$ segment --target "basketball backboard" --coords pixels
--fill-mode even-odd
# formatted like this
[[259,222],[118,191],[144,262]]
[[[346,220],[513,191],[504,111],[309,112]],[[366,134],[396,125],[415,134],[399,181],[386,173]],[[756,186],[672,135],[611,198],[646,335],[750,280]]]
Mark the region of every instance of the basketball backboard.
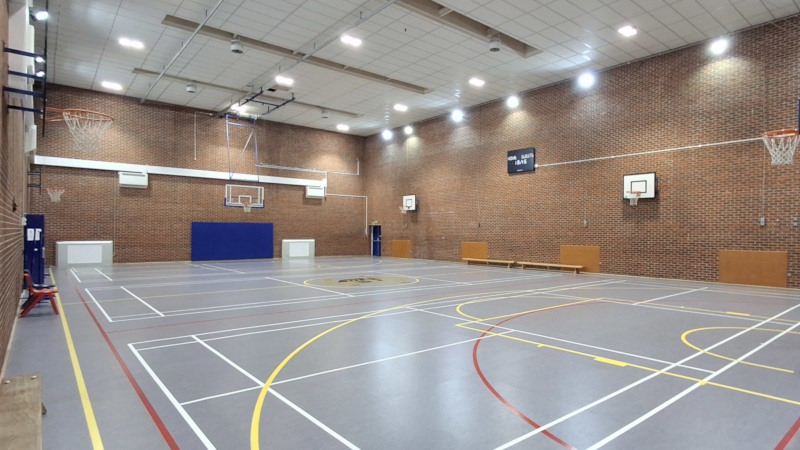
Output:
[[623,199],[629,199],[636,194],[633,192],[640,192],[639,198],[644,199],[651,199],[656,197],[656,173],[645,173],[641,174],[623,175]]
[[225,206],[230,207],[243,207],[245,203],[249,203],[249,206],[253,208],[264,208],[264,190],[263,186],[257,186],[237,185],[227,184],[226,187]]
[[417,206],[417,204],[416,195],[404,195],[403,197],[403,201],[402,206],[406,208],[407,211],[415,211]]

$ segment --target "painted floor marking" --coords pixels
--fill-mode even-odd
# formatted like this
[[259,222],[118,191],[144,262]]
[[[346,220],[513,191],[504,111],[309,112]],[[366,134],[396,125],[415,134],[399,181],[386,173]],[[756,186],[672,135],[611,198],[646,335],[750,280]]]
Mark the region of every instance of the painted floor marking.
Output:
[[215,450],[216,448],[200,428],[194,421],[185,409],[181,405],[148,364],[145,360],[131,344],[128,344],[128,347],[164,394],[176,409],[198,438],[208,450]]
[[[273,389],[270,393],[291,408],[316,425],[321,429],[349,448],[354,450],[358,450],[358,447],[311,415],[301,408],[278,393]],[[196,341],[255,383],[258,388],[262,387],[264,383],[218,351],[195,336],[192,336]]]
[[[55,298],[60,310],[60,317],[71,362],[88,429],[93,450],[103,450],[104,447],[99,429],[89,396],[88,391],[79,361],[65,312],[61,303],[60,294],[56,293]],[[52,269],[49,269],[51,279],[55,286],[56,282]]]
[[[597,400],[571,412],[537,429],[523,435],[507,443],[496,448],[495,450],[504,450],[524,441],[537,434],[549,428],[567,420],[579,414],[619,395],[662,374],[669,374],[668,371],[705,353],[696,351],[696,353],[653,373],[607,395]],[[799,307],[799,304],[786,310],[770,319],[765,320],[747,329],[735,334],[704,349],[706,351],[712,350],[746,333],[750,330],[756,328]],[[702,380],[697,380],[693,388],[699,387]],[[792,403],[800,405],[800,402],[792,402]],[[800,323],[793,326],[800,326]],[[707,377],[706,382],[710,379]]]
[[139,297],[134,294],[128,289],[122,286],[120,286],[120,290],[121,289],[143,304],[147,307],[152,310],[157,314],[162,317],[164,317],[164,313],[161,312]]
[[626,363],[619,361],[611,359],[601,357],[597,357],[593,359],[595,360],[595,361],[604,363],[621,367],[626,367],[627,365]]
[[114,322],[112,319],[103,308],[91,293],[87,287],[85,291],[102,313],[106,319],[110,322]]
[[[659,412],[687,395],[702,385],[701,382],[698,382],[666,401],[590,447],[586,450],[596,450],[602,447]],[[800,322],[774,336],[770,339],[742,355],[737,359],[732,361],[724,367],[705,377],[702,381],[707,382],[721,374],[745,359],[751,356],[794,329],[800,326]],[[752,331],[755,326],[738,333],[733,337]],[[783,315],[799,307],[799,304],[779,314]],[[769,318],[760,324],[767,324],[770,320]],[[712,347],[722,345],[720,343]],[[706,351],[711,349],[710,346]],[[727,340],[734,338],[732,337]]]
[[[697,328],[684,332],[681,337],[682,342],[691,348],[697,351],[703,351],[703,350],[689,342],[688,337],[689,335],[699,331],[726,329],[730,330],[733,329],[745,329],[742,327],[707,327],[703,328]],[[795,371],[772,366],[765,365],[744,361],[740,361],[741,364],[787,373],[795,373]],[[734,358],[732,358],[710,352],[704,352],[709,355],[721,359],[729,361],[734,361]],[[784,330],[758,328],[753,331],[767,331],[780,333]],[[792,334],[798,335],[800,332],[789,332]]]
[[687,291],[664,296],[651,299],[634,303],[632,305],[639,305],[661,300],[691,293],[699,291],[707,290],[707,286],[702,288],[700,288]]
[[247,274],[244,272],[240,271],[226,268],[213,265],[209,264],[203,264],[203,266],[204,266],[215,269],[227,271],[232,272],[239,274]]
[[270,277],[264,277],[264,278],[289,284],[297,286],[305,287],[318,290],[336,294],[344,296],[352,297],[355,295],[334,291],[311,285],[296,283],[288,281]]
[[70,271],[75,279],[79,282],[77,283],[83,283],[77,275],[74,269],[70,268]]
[[101,275],[103,276],[110,281],[113,281],[110,277],[101,271],[99,269],[95,268],[95,271]]

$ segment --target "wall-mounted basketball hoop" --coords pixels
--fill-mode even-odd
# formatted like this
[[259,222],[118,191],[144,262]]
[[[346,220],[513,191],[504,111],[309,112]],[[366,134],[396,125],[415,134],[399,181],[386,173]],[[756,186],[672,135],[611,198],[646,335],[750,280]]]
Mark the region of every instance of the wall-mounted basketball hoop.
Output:
[[793,155],[800,141],[800,136],[797,129],[786,129],[767,132],[761,137],[771,156],[772,165],[789,165],[793,164]]
[[642,192],[640,191],[627,191],[630,206],[636,206],[638,205],[638,201],[641,196]]
[[242,202],[242,207],[245,213],[247,213],[251,212],[252,205],[250,201],[249,200],[245,200],[243,201]]
[[75,143],[75,148],[80,151],[93,151],[97,150],[98,144],[103,134],[114,121],[112,116],[102,113],[94,111],[79,109],[74,109],[48,108],[46,112],[59,114],[57,116],[47,118],[46,122],[56,122],[63,121],[66,123]]
[[50,198],[52,203],[60,202],[61,198],[61,195],[65,192],[65,188],[52,187],[46,189],[48,194]]

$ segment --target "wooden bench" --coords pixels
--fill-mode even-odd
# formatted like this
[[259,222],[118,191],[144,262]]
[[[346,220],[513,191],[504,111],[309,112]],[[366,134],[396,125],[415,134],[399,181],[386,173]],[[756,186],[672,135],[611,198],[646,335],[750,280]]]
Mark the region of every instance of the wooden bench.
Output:
[[461,258],[468,266],[471,262],[474,263],[485,263],[486,265],[495,264],[500,264],[505,265],[509,268],[516,263],[515,261],[505,260],[481,259],[477,258]]
[[26,375],[2,379],[0,383],[0,449],[42,449],[42,415],[46,413],[42,399],[41,374],[30,374]]
[[571,269],[576,274],[585,267],[581,265],[558,264],[556,263],[523,262],[517,262],[523,270],[526,266],[535,267],[543,267],[548,269],[552,268],[565,269]]

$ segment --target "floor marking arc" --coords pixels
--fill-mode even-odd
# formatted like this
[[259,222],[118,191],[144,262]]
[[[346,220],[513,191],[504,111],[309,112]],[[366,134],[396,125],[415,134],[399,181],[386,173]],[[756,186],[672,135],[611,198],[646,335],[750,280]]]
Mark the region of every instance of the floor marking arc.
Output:
[[[99,429],[89,396],[88,391],[79,362],[66,315],[61,303],[60,295],[56,292],[55,299],[60,310],[60,317],[71,362],[85,418],[93,450],[103,450],[104,447]],[[51,268],[49,270],[51,279],[56,286],[56,280]]]
[[[743,327],[706,327],[702,328],[697,328],[684,332],[681,337],[682,342],[691,348],[697,351],[704,351],[688,341],[688,336],[696,332],[701,331],[725,329],[739,329],[737,330],[746,329]],[[795,371],[772,366],[765,365],[744,361],[740,361],[741,364],[787,373],[795,373]],[[734,358],[732,358],[710,352],[703,352],[709,355],[718,358],[729,361],[734,361]],[[785,330],[757,328],[753,331],[767,331],[779,333]],[[800,332],[788,332],[791,334],[800,335]]]

